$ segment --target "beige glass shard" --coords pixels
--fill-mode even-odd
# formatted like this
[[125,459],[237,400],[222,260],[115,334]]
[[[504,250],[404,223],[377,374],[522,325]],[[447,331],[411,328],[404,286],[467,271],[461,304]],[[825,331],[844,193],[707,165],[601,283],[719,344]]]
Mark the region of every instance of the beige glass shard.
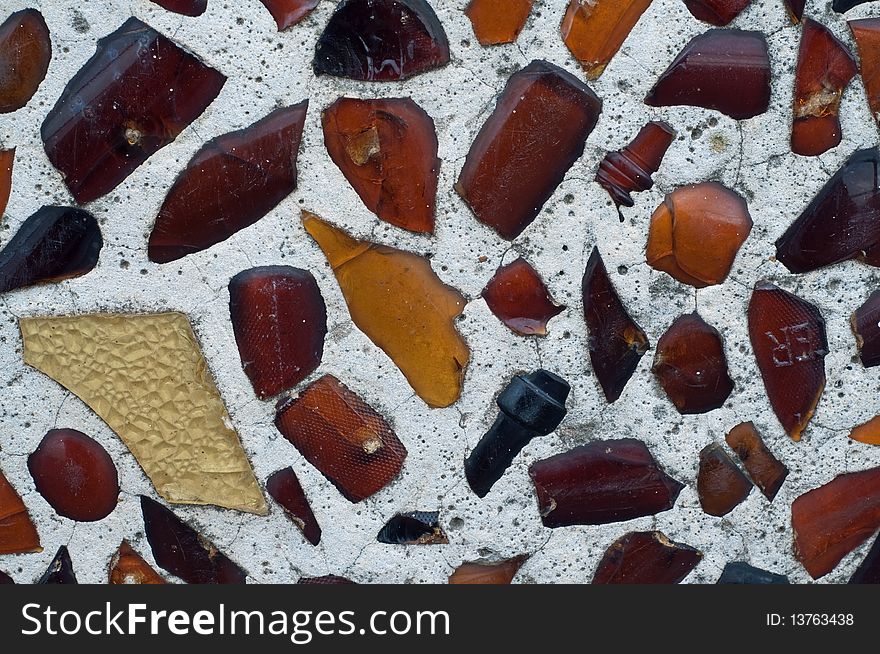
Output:
[[48,375],[78,396],[110,426],[128,446],[161,496],[171,503],[208,504],[264,515],[268,512],[265,500],[206,363],[188,318],[179,312],[140,315],[98,314],[72,316],[21,318],[20,323],[26,363]]

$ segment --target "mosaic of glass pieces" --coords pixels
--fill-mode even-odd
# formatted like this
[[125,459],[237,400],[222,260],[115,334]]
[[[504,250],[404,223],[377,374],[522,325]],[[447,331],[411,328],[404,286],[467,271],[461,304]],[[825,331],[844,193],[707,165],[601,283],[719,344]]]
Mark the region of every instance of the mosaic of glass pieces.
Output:
[[300,482],[293,469],[289,467],[271,474],[266,483],[267,492],[283,509],[288,517],[299,529],[308,542],[315,546],[319,545],[321,538],[321,529],[313,512]]
[[140,554],[133,549],[127,540],[123,539],[117,551],[111,559],[108,575],[108,583],[116,585],[142,584],[151,585],[158,585],[167,583],[143,558]]
[[72,561],[66,546],[62,545],[57,552],[46,571],[35,583],[40,584],[78,584]]
[[723,448],[718,443],[711,443],[700,452],[697,482],[697,490],[701,506],[707,514],[720,517],[728,514],[747,498],[752,488],[752,483],[740,470]]
[[470,0],[464,11],[471,22],[475,35],[482,46],[493,45],[515,42],[526,23],[532,10],[534,0]]
[[39,535],[25,505],[20,496],[12,486],[4,474],[0,470],[0,554],[15,554],[33,552],[42,552]]
[[790,584],[789,580],[786,576],[761,569],[750,565],[744,562],[729,562],[725,567],[716,583],[719,584]]
[[593,584],[678,584],[698,565],[702,558],[702,553],[693,547],[672,541],[660,531],[627,533],[609,546],[599,563],[592,581]]
[[319,4],[320,0],[260,0],[270,13],[275,21],[279,31],[284,30],[301,21]]
[[380,543],[402,545],[441,545],[450,543],[448,538],[439,523],[439,511],[417,511],[396,514],[384,525],[377,535],[376,540]]
[[0,26],[0,114],[13,112],[25,106],[31,99],[46,76],[52,55],[52,51],[49,30],[41,13],[35,9],[24,9],[9,16]]
[[511,583],[519,570],[528,559],[528,555],[521,555],[510,559],[493,563],[480,561],[470,562],[464,562],[454,570],[448,579],[448,584],[462,584],[506,585]]
[[508,327],[515,333],[524,336],[543,336],[547,334],[547,324],[549,320],[562,312],[567,307],[554,303],[548,289],[538,273],[525,259],[519,257],[509,264],[500,266],[481,294],[490,310]]
[[752,481],[769,501],[773,501],[789,473],[788,468],[774,456],[772,452],[768,449],[752,421],[736,425],[726,436],[726,442],[740,460]]

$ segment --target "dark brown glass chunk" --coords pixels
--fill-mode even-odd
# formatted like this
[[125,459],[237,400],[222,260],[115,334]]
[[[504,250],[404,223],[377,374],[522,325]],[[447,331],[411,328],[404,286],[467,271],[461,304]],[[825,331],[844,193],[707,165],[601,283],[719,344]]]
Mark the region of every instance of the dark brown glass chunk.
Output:
[[438,18],[426,0],[341,0],[317,43],[313,66],[316,75],[324,74],[364,81],[387,81],[402,80],[444,65],[450,61],[449,45],[446,34]]
[[610,280],[598,249],[594,248],[586,267],[582,283],[583,305],[589,335],[588,344],[593,369],[609,403],[616,401],[634,372],[641,358],[650,346],[644,331],[629,316]]
[[15,583],[11,576],[0,570],[0,585],[14,585]]
[[130,18],[118,30],[98,41],[97,52],[68,83],[55,106],[48,114],[41,128],[42,137],[48,158],[62,174],[65,182],[78,203],[87,203],[111,191],[154,153],[175,140],[179,133],[201,114],[220,92],[226,80],[224,76],[136,18]]
[[593,80],[597,79],[617,52],[652,0],[570,0],[561,25],[561,32],[563,40],[574,57],[582,65],[588,79]]
[[0,555],[35,552],[41,552],[40,538],[35,527],[21,498],[0,470]]
[[755,567],[743,562],[731,562],[726,564],[721,576],[716,583],[719,584],[747,584],[751,585],[760,584],[790,584],[789,580],[786,576],[778,574]]
[[525,25],[534,4],[534,0],[470,0],[464,11],[471,22],[475,35],[482,46],[515,42],[519,34]]
[[0,26],[0,113],[9,113],[24,107],[35,93],[46,75],[52,54],[49,30],[41,13],[35,9],[24,9],[9,16]]
[[494,563],[478,561],[474,562],[463,562],[448,578],[448,584],[460,584],[509,585],[521,567],[529,557],[525,554],[510,559]]
[[726,437],[726,441],[741,461],[754,484],[758,487],[768,500],[772,502],[789,473],[788,468],[774,456],[772,452],[767,448],[753,423],[748,422],[735,426]]
[[326,307],[315,279],[308,271],[286,266],[268,266],[249,269],[238,274],[230,281],[229,287],[231,320],[243,367],[257,395],[262,399],[275,395],[298,384],[316,369],[321,361],[326,333]]
[[613,543],[606,551],[598,565],[592,584],[676,584],[681,582],[698,564],[702,558],[702,552],[687,545],[672,541],[659,531],[651,532],[629,532]]
[[123,539],[119,548],[111,560],[108,583],[116,585],[146,584],[151,585],[165,584],[167,583],[130,545],[127,540]]
[[855,336],[860,357],[864,367],[872,367],[880,365],[880,291],[874,291],[866,301],[851,317],[851,326]]
[[771,71],[766,41],[762,33],[728,29],[713,29],[699,35],[689,42],[656,83],[645,99],[646,104],[657,107],[683,105],[716,110],[735,119],[746,119],[765,113],[769,107]]
[[868,18],[859,20],[853,20],[848,22],[857,46],[860,60],[860,70],[869,105],[875,120],[880,121],[880,18]]
[[167,10],[176,13],[192,17],[201,16],[206,10],[208,0],[152,0],[152,2],[161,6]]
[[327,576],[315,577],[301,577],[296,583],[299,585],[351,585],[356,583],[344,577],[333,575],[325,575]]
[[547,331],[546,327],[549,320],[563,311],[566,307],[554,303],[545,284],[532,266],[521,257],[508,264],[499,268],[482,293],[483,297],[492,313],[514,332],[521,335],[546,335]]
[[735,18],[750,4],[751,0],[684,0],[685,5],[692,15],[698,19],[718,27],[722,27],[728,24]]
[[37,582],[39,584],[78,584],[78,583],[67,547],[62,545],[46,571]]
[[266,483],[268,494],[281,505],[287,515],[296,525],[311,544],[317,546],[321,538],[321,529],[313,513],[301,484],[293,469],[289,467],[271,474]]
[[377,535],[377,541],[386,544],[421,545],[448,544],[448,539],[439,523],[439,512],[435,511],[431,512],[419,511],[415,512],[400,513],[391,518],[383,527]]
[[350,502],[358,502],[378,492],[394,479],[399,473],[407,453],[406,449],[383,418],[360,398],[331,375],[325,375],[306,388],[298,398],[279,402],[274,425]]
[[787,11],[787,12],[793,23],[797,23],[801,21],[806,3],[806,0],[783,0],[783,3]]
[[46,434],[37,448],[28,458],[28,467],[37,490],[59,515],[78,521],[88,522],[102,520],[115,509],[120,491],[117,470],[111,458],[101,444],[81,432],[70,429],[53,429]]
[[438,145],[433,119],[409,98],[366,100],[341,98],[323,112],[322,121],[325,144],[331,157],[367,207],[382,220],[411,231],[433,233],[439,168]]
[[732,392],[734,385],[728,374],[728,368],[721,337],[717,330],[703,321],[698,314],[694,313],[677,318],[658,342],[652,371],[657,377],[664,390],[679,412],[683,414],[705,413],[721,407]]
[[12,177],[15,154],[15,147],[7,150],[0,150],[0,219],[2,217],[7,205],[11,192]]
[[848,584],[880,584],[880,535],[878,535],[869,551],[859,566],[849,580]]
[[513,240],[532,223],[573,164],[583,153],[586,139],[596,125],[602,107],[601,100],[582,82],[566,71],[546,61],[537,60],[511,76],[498,100],[494,111],[484,124],[471,147],[455,188],[480,221],[496,230],[503,239]]
[[706,513],[715,516],[724,516],[746,499],[751,491],[752,484],[747,477],[743,474],[723,448],[715,442],[704,448],[700,454],[700,462],[697,483],[697,490],[701,506]]
[[196,584],[244,584],[246,579],[246,572],[233,562],[202,536],[182,521],[171,511],[157,502],[145,496],[141,496],[141,506],[144,518],[145,532],[155,560],[160,567],[189,583]]
[[198,151],[172,186],[162,206],[149,239],[148,254],[151,262],[166,263],[206,249],[224,240],[261,219],[297,187],[297,159],[308,103],[304,103],[277,110],[248,127],[213,139]]
[[528,470],[536,491],[539,509],[544,527],[559,527],[579,524],[592,525],[619,522],[657,513],[671,509],[684,486],[663,471],[642,442],[634,439],[620,439],[594,442],[532,464]]
[[803,431],[812,417],[825,385],[824,358],[828,351],[824,319],[814,305],[765,281],[759,281],[755,286],[748,310],[748,318],[750,339],[771,405],[787,434],[795,441],[800,440]]
[[266,7],[273,17],[277,25],[279,31],[284,30],[293,25],[299,22],[309,14],[319,4],[320,0],[260,0]]

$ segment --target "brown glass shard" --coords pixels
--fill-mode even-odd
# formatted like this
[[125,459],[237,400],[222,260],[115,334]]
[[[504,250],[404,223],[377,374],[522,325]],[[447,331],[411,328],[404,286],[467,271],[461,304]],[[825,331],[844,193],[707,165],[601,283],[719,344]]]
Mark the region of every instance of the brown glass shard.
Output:
[[839,475],[830,482],[798,497],[792,505],[792,526],[794,534],[795,555],[810,575],[817,579],[832,571],[843,557],[874,535],[880,525],[880,466],[858,472]]
[[704,448],[700,453],[700,461],[697,482],[697,490],[701,506],[707,514],[720,517],[726,515],[747,498],[752,489],[752,484],[747,477],[743,474],[723,448],[715,442]]
[[356,239],[315,215],[304,211],[301,216],[304,227],[322,249],[335,274],[347,304],[352,320],[368,337],[392,359],[417,394],[431,407],[448,407],[459,398],[465,370],[470,356],[467,344],[455,328],[454,320],[463,312],[466,301],[459,292],[441,281],[426,258],[390,247]]
[[619,522],[657,513],[671,509],[684,486],[664,472],[641,441],[628,439],[597,441],[532,464],[528,470],[536,491],[539,509],[544,526],[553,528],[578,524],[591,525]]
[[0,150],[0,219],[2,217],[8,202],[11,192],[12,175],[15,155],[15,147],[7,150]]
[[156,563],[165,570],[191,584],[243,584],[246,580],[247,573],[192,528],[181,520],[170,510],[146,496],[140,497],[146,535]]
[[672,541],[660,531],[651,532],[629,532],[613,543],[606,551],[597,568],[592,581],[593,584],[678,584],[699,564],[703,554],[693,547]]
[[515,42],[526,23],[535,0],[470,0],[464,11],[471,22],[475,35],[482,46],[510,43]]
[[479,561],[473,562],[464,562],[448,577],[448,584],[454,584],[510,585],[521,567],[528,559],[529,555],[522,555],[495,563]]
[[679,412],[683,414],[704,413],[722,407],[735,386],[728,373],[728,367],[721,337],[717,330],[703,321],[698,314],[694,313],[677,318],[658,342],[652,371],[657,377],[664,390]]
[[387,81],[402,80],[444,65],[450,60],[448,39],[441,23],[426,0],[341,0],[317,43],[313,64],[315,75],[325,74],[365,81]]
[[259,398],[263,399],[275,395],[298,384],[314,371],[321,362],[327,329],[325,304],[315,279],[308,271],[286,266],[269,266],[249,269],[234,276],[229,285],[231,320],[243,368]]
[[582,82],[566,71],[546,61],[536,60],[510,77],[491,116],[485,122],[470,149],[455,188],[480,221],[497,231],[503,239],[513,240],[534,221],[543,206],[563,180],[567,171],[583,153],[586,139],[595,126],[602,108],[601,100]]
[[120,546],[111,560],[109,572],[108,583],[116,585],[129,585],[138,584],[151,585],[166,584],[167,582],[132,548],[127,540],[123,539]]
[[179,133],[201,114],[219,93],[226,80],[224,76],[136,18],[131,18],[118,29],[98,42],[96,53],[71,80],[42,125],[41,133],[48,158],[62,174],[65,182],[78,203],[83,204],[98,198],[115,188],[154,153],[175,140]]
[[4,474],[0,470],[0,554],[11,554],[37,552],[41,552],[40,538],[24,504],[18,494],[8,481]]
[[849,435],[851,439],[867,444],[876,445],[880,445],[880,416],[877,416],[865,423],[857,426],[852,429]]
[[359,397],[332,376],[325,375],[310,385],[295,399],[282,400],[277,409],[275,424],[282,435],[295,445],[302,455],[329,480],[350,502],[358,502],[380,491],[399,474],[407,453],[406,449],[383,418]]
[[774,456],[764,443],[760,435],[752,422],[747,422],[736,426],[726,435],[726,441],[741,461],[752,481],[770,501],[774,499],[789,473],[788,468]]
[[327,575],[319,577],[301,577],[296,583],[299,585],[351,585],[357,583],[344,577],[335,575]]
[[751,2],[751,0],[684,0],[685,5],[692,15],[699,20],[706,22],[718,27],[722,27],[727,25],[743,11]]
[[301,21],[316,8],[321,0],[260,0],[269,11],[276,23],[279,31],[284,30]]
[[50,34],[42,14],[35,9],[25,9],[10,15],[0,26],[0,113],[8,113],[23,108],[33,96],[46,75],[52,54]]
[[46,571],[36,583],[41,584],[78,584],[78,583],[67,547],[62,545],[59,549]]
[[783,3],[790,18],[793,23],[797,23],[801,21],[806,3],[806,0],[783,0]]
[[433,119],[409,98],[367,100],[341,98],[322,113],[324,141],[330,155],[369,210],[385,221],[411,231],[433,233],[439,168],[438,145]]
[[71,429],[53,429],[46,434],[35,451],[28,458],[28,467],[37,490],[59,515],[81,522],[91,522],[103,519],[115,509],[120,491],[117,470],[111,458],[101,444],[81,432]]
[[641,358],[650,346],[644,331],[629,316],[610,280],[598,249],[594,248],[587,264],[582,283],[583,306],[589,334],[588,345],[593,369],[609,403],[616,401],[634,372]]
[[755,286],[748,310],[748,318],[750,339],[771,405],[787,434],[795,441],[800,440],[803,431],[812,417],[825,385],[824,358],[828,351],[824,319],[814,305],[765,281],[758,281]]
[[206,11],[208,0],[150,0],[153,2],[172,12],[192,17],[200,16]]
[[652,88],[645,100],[646,104],[657,107],[684,105],[716,110],[737,120],[750,118],[765,113],[769,107],[771,72],[767,43],[762,33],[729,29],[713,29],[699,35],[689,42]]
[[875,120],[880,121],[880,18],[865,18],[867,19],[853,20],[848,22],[857,46],[860,62],[860,70],[869,105]]
[[617,52],[641,16],[651,3],[651,0],[594,0],[588,3],[581,0],[570,0],[561,25],[562,38],[574,57],[584,68],[587,78],[591,80],[597,79]]
[[288,467],[271,474],[266,483],[268,494],[282,506],[286,514],[300,530],[308,542],[316,546],[320,543],[321,535],[321,530],[298,478],[292,468]]
[[439,511],[415,511],[417,512],[400,513],[391,518],[383,527],[377,535],[377,541],[384,544],[421,545],[449,544],[448,538],[439,523]]
[[533,335],[546,335],[547,331],[546,327],[549,320],[563,311],[566,307],[554,303],[545,284],[532,266],[521,257],[511,263],[500,267],[482,292],[482,296],[493,314],[515,333],[526,336]]
[[860,358],[865,367],[872,367],[880,365],[880,291],[874,291],[863,305],[853,313],[850,320],[852,330],[855,336]]
[[186,315],[178,313],[156,314],[90,314],[73,316],[20,318],[19,324],[23,338],[25,363],[47,374],[83,400],[122,438],[162,496],[175,503],[210,504],[264,515],[267,511],[265,501]]
[[875,540],[867,555],[849,580],[848,584],[880,584],[880,535]]

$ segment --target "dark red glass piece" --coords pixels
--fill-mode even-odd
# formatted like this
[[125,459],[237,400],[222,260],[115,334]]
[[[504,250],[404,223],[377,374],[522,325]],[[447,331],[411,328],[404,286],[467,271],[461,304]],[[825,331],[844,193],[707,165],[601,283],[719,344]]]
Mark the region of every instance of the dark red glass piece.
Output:
[[111,191],[154,153],[175,140],[179,133],[201,114],[220,92],[226,80],[224,75],[203,63],[199,59],[136,18],[131,18],[117,30],[97,42],[97,52],[68,83],[58,101],[43,123],[41,133],[48,159],[62,173],[65,182],[78,203],[87,203]]
[[597,568],[592,581],[593,584],[678,584],[699,564],[703,553],[692,547],[672,541],[659,531],[650,532],[629,532],[613,543],[606,551]]
[[814,305],[765,281],[759,281],[755,286],[748,310],[749,336],[770,403],[786,432],[793,440],[798,441],[814,412],[825,385],[824,357],[828,352],[824,319]]
[[377,535],[377,541],[384,544],[421,545],[448,544],[449,540],[439,524],[439,512],[435,511],[431,512],[419,511],[415,512],[400,513],[391,518],[383,527]]
[[170,189],[162,206],[149,239],[148,254],[150,260],[159,263],[167,263],[206,249],[224,240],[261,219],[297,187],[297,159],[308,103],[304,103],[277,110],[248,127],[213,139],[198,151]]
[[299,585],[353,585],[356,583],[344,577],[335,575],[327,575],[319,577],[301,577],[296,583]]
[[520,257],[508,264],[499,268],[482,293],[483,297],[492,313],[514,332],[523,336],[538,335],[546,335],[547,331],[546,327],[549,320],[563,311],[567,307],[555,304],[550,296],[549,291],[537,272],[527,261]]
[[78,583],[67,547],[62,545],[59,549],[46,571],[37,582],[39,584],[78,584]]
[[735,119],[746,119],[765,113],[769,106],[771,90],[771,70],[766,40],[763,33],[730,29],[713,29],[699,35],[689,42],[652,88],[645,100],[646,104],[657,107],[684,105],[716,110]]
[[178,518],[174,513],[159,503],[145,496],[140,496],[146,535],[156,562],[160,567],[189,583],[196,584],[243,584],[246,580],[246,572],[197,532]]
[[14,585],[15,583],[11,576],[0,570],[0,585]]
[[321,529],[313,513],[301,484],[293,469],[289,467],[273,473],[267,480],[266,487],[270,496],[281,505],[287,515],[296,525],[311,544],[317,546],[321,538]]
[[871,0],[832,0],[832,9],[838,13],[844,13],[855,7],[873,1]]
[[54,282],[84,275],[96,266],[103,243],[100,229],[94,217],[86,211],[70,207],[47,206],[40,209],[26,220],[0,254],[0,293],[38,284]]
[[131,547],[127,540],[123,539],[119,548],[111,560],[108,578],[108,583],[116,585],[130,585],[134,584],[149,585],[159,585],[168,583]]
[[774,456],[772,452],[767,448],[753,423],[747,422],[736,426],[726,435],[726,442],[741,461],[752,481],[770,502],[774,499],[789,473],[788,468]]
[[206,11],[208,0],[150,0],[153,2],[172,12],[192,17],[200,16]]
[[0,150],[0,217],[2,217],[7,205],[11,192],[12,177],[15,155],[15,148],[11,148],[6,150]]
[[880,535],[878,535],[869,551],[859,566],[849,580],[848,584],[880,584]]
[[46,75],[52,54],[49,30],[41,13],[35,9],[25,9],[10,15],[0,26],[0,114],[12,112],[24,107],[33,96]]
[[585,270],[582,285],[583,303],[589,338],[588,345],[593,369],[609,403],[616,401],[634,372],[641,358],[650,346],[644,331],[629,316],[610,280],[598,249],[594,248]]
[[545,527],[560,527],[579,524],[592,525],[614,523],[654,514],[671,509],[684,486],[662,470],[642,441],[628,439],[596,441],[532,464],[529,469],[536,491],[542,521]]
[[315,370],[321,361],[327,328],[325,304],[315,279],[308,271],[287,266],[270,266],[249,269],[238,274],[230,281],[229,287],[231,320],[243,367],[258,397],[265,399],[295,386]]
[[536,60],[510,77],[491,116],[485,122],[471,147],[455,188],[480,221],[496,230],[503,239],[513,240],[532,223],[573,164],[583,153],[586,139],[596,125],[602,106],[601,100],[580,80],[570,73],[546,61]]
[[293,25],[299,22],[303,19],[316,8],[321,0],[260,0],[269,11],[276,23],[279,31],[284,30]]
[[792,22],[797,23],[801,21],[806,3],[806,0],[783,0],[783,3]]
[[449,43],[441,23],[426,0],[341,0],[318,41],[313,64],[314,72],[318,75],[324,74],[364,81],[387,81],[402,80],[444,65],[450,61]]
[[406,449],[383,418],[359,397],[331,375],[325,375],[306,388],[296,399],[280,400],[274,423],[282,435],[294,444],[304,457],[313,465],[351,502],[358,502],[378,492],[394,479],[399,473],[407,453]]
[[857,46],[859,56],[861,77],[867,97],[868,103],[875,120],[880,120],[880,18],[867,18],[847,21]]
[[852,314],[851,321],[851,326],[855,336],[860,357],[864,367],[872,367],[880,365],[880,291],[876,291],[871,294],[863,305]]
[[433,120],[410,98],[399,98],[368,100],[341,98],[323,112],[322,121],[325,144],[331,157],[367,207],[382,220],[411,231],[433,233],[439,168],[438,143]]
[[697,19],[711,24],[718,27],[722,27],[727,25],[743,11],[751,2],[751,0],[684,0],[685,5],[691,14]]
[[744,562],[729,562],[725,567],[716,584],[728,584],[769,585],[790,584],[789,580],[786,576],[770,572],[750,565]]
[[471,22],[475,35],[482,46],[515,42],[526,23],[533,6],[535,0],[470,0],[464,11]]
[[746,499],[751,491],[752,484],[747,477],[743,474],[723,448],[715,442],[705,447],[700,453],[700,461],[697,482],[697,490],[701,506],[707,514],[715,516],[724,516]]
[[39,536],[32,520],[21,498],[8,481],[4,474],[0,470],[0,555],[35,552],[42,551]]
[[89,522],[101,520],[111,513],[116,507],[120,490],[117,469],[109,455],[101,444],[81,432],[71,429],[53,429],[46,434],[37,448],[28,458],[28,468],[38,491],[59,515],[81,522]]

